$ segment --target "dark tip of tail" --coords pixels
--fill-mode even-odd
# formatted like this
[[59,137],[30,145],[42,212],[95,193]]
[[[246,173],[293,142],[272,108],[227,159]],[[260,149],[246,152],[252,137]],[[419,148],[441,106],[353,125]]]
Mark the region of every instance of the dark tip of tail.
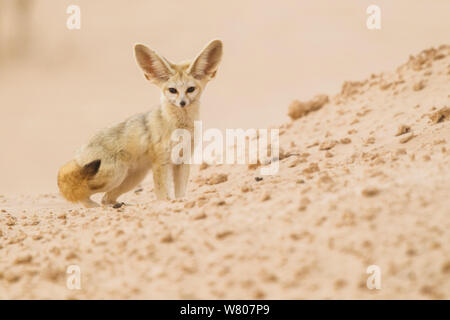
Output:
[[98,171],[100,167],[101,163],[101,159],[97,159],[85,165],[82,169],[82,174],[86,176],[87,177],[91,177],[95,175]]

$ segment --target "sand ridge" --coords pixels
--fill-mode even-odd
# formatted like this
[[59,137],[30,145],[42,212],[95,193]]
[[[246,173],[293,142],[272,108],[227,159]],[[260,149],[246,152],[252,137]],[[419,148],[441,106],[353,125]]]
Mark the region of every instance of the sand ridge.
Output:
[[[295,102],[288,108],[293,120],[280,127],[280,144],[286,157],[280,157],[280,172],[276,175],[262,177],[255,166],[240,165],[201,166],[194,170],[186,199],[167,202],[156,201],[151,182],[122,198],[128,205],[119,209],[107,208],[85,209],[66,202],[57,194],[34,196],[0,197],[0,298],[90,299],[95,298],[167,298],[208,299],[225,298],[254,299],[356,298],[360,299],[427,298],[450,298],[450,136],[450,46],[445,45],[416,54],[395,71],[374,75],[362,81],[346,81],[337,95],[319,99],[321,103]],[[68,265],[79,265],[82,273],[82,290],[68,290],[66,285]],[[366,268],[371,265],[379,266],[382,273],[382,289],[368,290]],[[309,110],[296,111],[296,105]]]

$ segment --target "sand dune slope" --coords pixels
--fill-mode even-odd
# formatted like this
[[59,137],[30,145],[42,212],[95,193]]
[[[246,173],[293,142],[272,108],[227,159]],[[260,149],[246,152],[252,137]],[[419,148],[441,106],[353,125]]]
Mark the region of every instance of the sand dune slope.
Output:
[[[195,168],[187,199],[168,202],[156,202],[150,182],[122,198],[130,205],[120,208],[83,209],[65,202],[56,193],[35,197],[0,197],[0,298],[248,298],[252,299],[351,298],[450,298],[450,46],[442,46],[413,56],[395,71],[371,76],[362,82],[345,82],[340,93],[318,103],[293,102],[288,111],[295,119],[280,128],[282,152],[279,174],[260,178],[259,169],[242,165]],[[69,290],[66,285],[68,265],[79,265],[81,272],[81,290]],[[376,264],[381,270],[381,290],[368,290],[366,268]]]

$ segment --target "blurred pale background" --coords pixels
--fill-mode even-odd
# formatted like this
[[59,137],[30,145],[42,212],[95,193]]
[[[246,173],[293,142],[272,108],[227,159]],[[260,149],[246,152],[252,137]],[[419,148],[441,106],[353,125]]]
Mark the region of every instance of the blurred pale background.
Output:
[[[0,140],[1,146],[0,169],[0,194],[56,192],[56,174],[60,165],[72,158],[74,152],[95,130],[157,105],[159,101],[159,90],[147,83],[135,64],[132,49],[133,44],[139,42],[147,44],[174,62],[193,57],[210,39],[219,38],[224,41],[225,55],[217,76],[206,91],[202,101],[202,116],[205,128],[265,127],[279,124],[286,120],[287,105],[294,98],[306,99],[317,93],[336,93],[343,81],[363,79],[370,74],[392,69],[406,60],[408,56],[428,47],[448,43],[450,31],[450,0],[398,0],[372,1],[358,0],[274,1],[270,0],[230,1],[78,0],[0,0]],[[366,9],[371,3],[381,6],[382,30],[366,29]],[[72,4],[81,6],[81,30],[66,29],[67,7]]]

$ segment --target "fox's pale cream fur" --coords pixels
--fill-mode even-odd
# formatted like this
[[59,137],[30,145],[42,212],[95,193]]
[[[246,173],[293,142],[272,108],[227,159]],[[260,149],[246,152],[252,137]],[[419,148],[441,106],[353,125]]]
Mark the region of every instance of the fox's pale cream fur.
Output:
[[206,85],[215,75],[222,56],[222,43],[218,40],[212,40],[192,62],[174,64],[147,47],[138,43],[135,47],[136,61],[143,71],[146,78],[161,89],[161,103],[159,108],[149,112],[136,115],[118,124],[107,128],[94,135],[87,144],[80,148],[75,158],[60,169],[58,175],[58,185],[61,192],[66,199],[73,202],[80,202],[87,207],[99,206],[89,197],[96,193],[105,192],[101,204],[115,204],[120,195],[131,190],[144,179],[149,170],[153,170],[154,188],[158,199],[170,199],[184,196],[189,176],[189,164],[173,164],[171,160],[171,151],[174,144],[171,139],[172,132],[176,129],[188,129],[193,137],[194,121],[199,119],[199,99]]

